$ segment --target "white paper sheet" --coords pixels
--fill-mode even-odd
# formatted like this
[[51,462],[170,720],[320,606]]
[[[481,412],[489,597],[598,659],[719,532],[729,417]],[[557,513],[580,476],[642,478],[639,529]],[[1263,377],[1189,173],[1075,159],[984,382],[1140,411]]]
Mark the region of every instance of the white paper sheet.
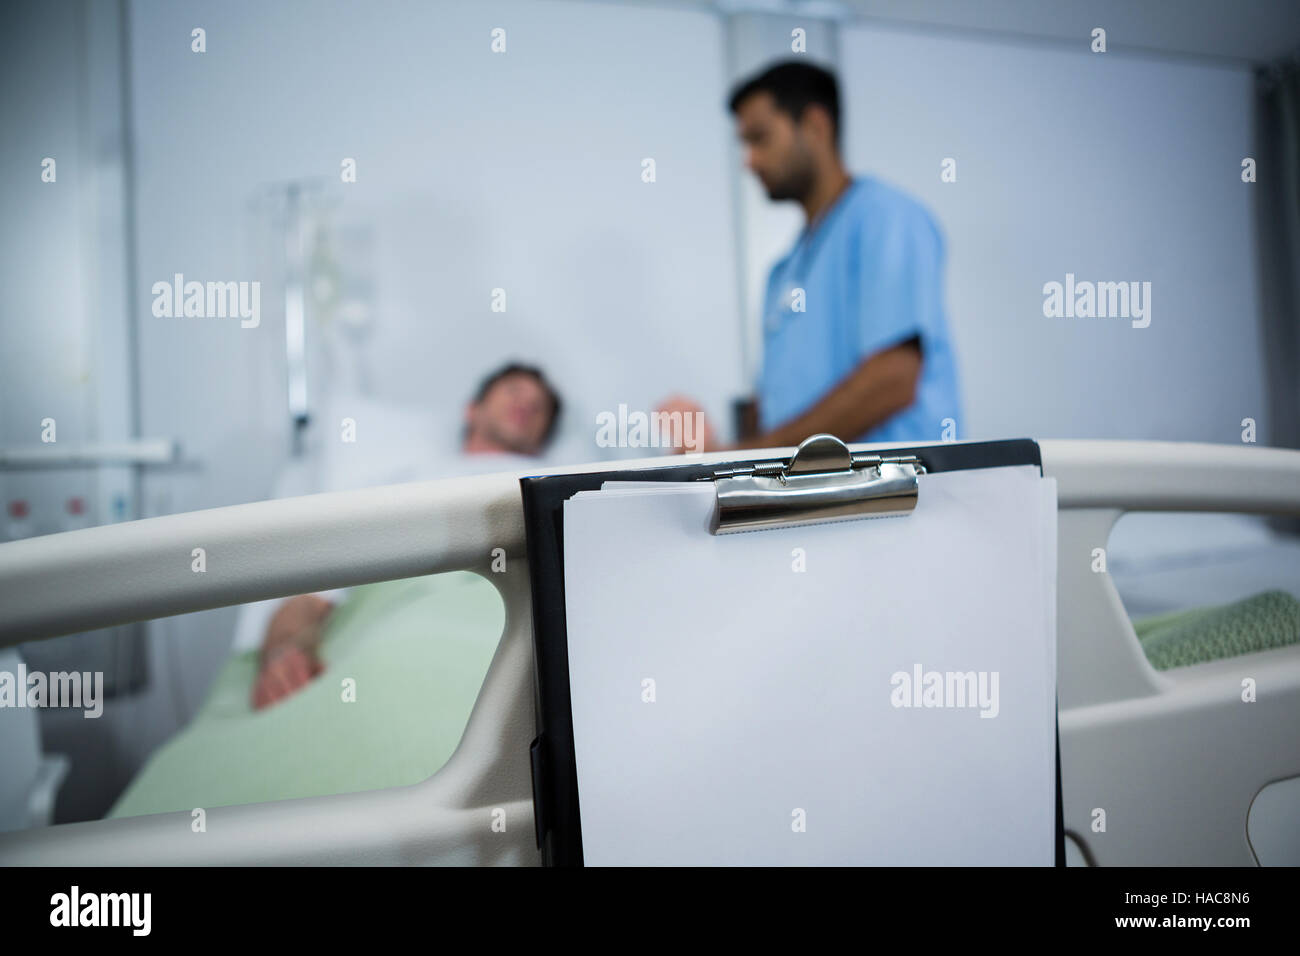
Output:
[[[649,864],[1050,865],[1054,862],[1056,485],[1030,466],[921,475],[917,508],[911,515],[715,536],[707,532],[715,493],[709,482],[606,488],[576,495],[564,505],[564,550],[570,683],[584,860],[589,865]],[[922,691],[934,671],[944,680],[928,697],[907,687],[920,668]],[[975,687],[974,700],[960,700],[959,688]]]

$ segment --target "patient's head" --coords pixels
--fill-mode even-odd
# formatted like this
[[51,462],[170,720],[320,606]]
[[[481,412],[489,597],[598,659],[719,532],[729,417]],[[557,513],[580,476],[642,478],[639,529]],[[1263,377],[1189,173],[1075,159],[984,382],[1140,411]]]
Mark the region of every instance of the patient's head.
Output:
[[511,362],[485,378],[472,402],[467,406],[464,450],[468,453],[504,452],[525,455],[539,455],[553,435],[562,404],[559,396],[538,368]]

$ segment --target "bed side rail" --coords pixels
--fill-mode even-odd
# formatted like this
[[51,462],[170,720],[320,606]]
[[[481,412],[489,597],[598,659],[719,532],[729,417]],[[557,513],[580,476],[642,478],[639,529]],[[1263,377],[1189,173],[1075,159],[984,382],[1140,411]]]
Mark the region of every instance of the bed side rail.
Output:
[[[531,614],[518,473],[418,483],[235,506],[77,531],[0,545],[0,646],[122,623],[305,592],[459,569],[480,571],[500,589],[507,608],[504,633],[461,742],[446,766],[428,780],[410,787],[208,810],[206,834],[194,834],[188,812],[64,825],[0,836],[0,864],[152,864],[535,863],[528,745],[533,735]],[[1042,441],[1045,472],[1058,478],[1062,526],[1060,665],[1064,764],[1092,752],[1069,741],[1097,740],[1111,707],[1169,692],[1171,685],[1134,653],[1136,641],[1106,575],[1077,579],[1063,572],[1075,549],[1102,535],[1124,509],[1207,510],[1300,514],[1300,452],[1248,447],[1140,442]],[[1065,610],[1083,583],[1111,601],[1100,613],[1110,616],[1099,637],[1089,618],[1075,627]],[[1082,822],[1091,796],[1082,790],[1072,802],[1067,779],[1067,814]],[[508,572],[488,573],[493,548],[506,550]],[[641,468],[678,464],[682,459],[655,458],[621,465]],[[558,472],[608,470],[611,462],[549,469]],[[721,461],[745,455],[733,451],[696,460]],[[196,548],[202,548],[206,571],[195,571]]]

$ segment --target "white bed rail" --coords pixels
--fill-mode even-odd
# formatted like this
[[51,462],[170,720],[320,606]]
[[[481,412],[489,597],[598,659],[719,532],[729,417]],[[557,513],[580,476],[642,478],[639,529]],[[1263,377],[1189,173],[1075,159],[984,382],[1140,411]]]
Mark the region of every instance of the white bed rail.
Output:
[[[528,746],[534,734],[530,597],[517,472],[262,502],[87,529],[0,545],[0,646],[121,623],[300,593],[459,569],[477,570],[498,587],[507,606],[505,630],[459,747],[445,766],[429,780],[411,787],[207,810],[207,832],[193,833],[188,812],[65,825],[0,836],[0,864],[443,863],[535,863]],[[1141,651],[1107,574],[1095,575],[1081,555],[1105,544],[1111,525],[1124,510],[1206,510],[1300,514],[1300,452],[1257,447],[1155,442],[1041,441],[1045,472],[1057,478],[1061,508],[1058,658],[1067,824],[1098,862],[1120,862],[1169,844],[1169,834],[1128,835],[1132,852],[1085,833],[1099,797],[1089,786],[1096,773],[1104,780],[1115,729],[1136,708],[1207,711],[1189,683],[1153,671]],[[1254,762],[1226,800],[1248,790],[1242,812],[1259,789],[1258,772],[1274,774],[1262,782],[1300,773],[1300,738],[1290,724],[1300,706],[1300,656],[1280,654],[1284,689],[1248,716],[1264,729],[1254,742],[1273,755]],[[634,462],[605,462],[548,469],[558,473],[680,464],[684,459],[662,457]],[[1243,836],[1228,835],[1215,846],[1224,861],[1252,862]],[[504,574],[488,570],[496,548],[507,554]],[[746,452],[689,457],[693,461],[730,460]],[[1225,711],[1222,725],[1244,733],[1232,717]],[[774,449],[762,456],[788,455],[793,449]],[[505,812],[506,831],[491,826]],[[862,445],[854,450],[879,450],[889,445]]]

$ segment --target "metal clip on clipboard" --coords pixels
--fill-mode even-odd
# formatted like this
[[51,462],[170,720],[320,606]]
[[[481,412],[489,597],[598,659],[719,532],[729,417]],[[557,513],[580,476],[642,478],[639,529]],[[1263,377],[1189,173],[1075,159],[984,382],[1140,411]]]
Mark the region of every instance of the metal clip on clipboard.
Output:
[[867,517],[906,515],[915,509],[918,496],[918,476],[927,470],[917,456],[884,457],[867,453],[853,453],[840,439],[821,433],[803,441],[788,462],[778,459],[716,471],[714,477],[717,504],[709,528],[714,535],[769,528],[820,523]]

